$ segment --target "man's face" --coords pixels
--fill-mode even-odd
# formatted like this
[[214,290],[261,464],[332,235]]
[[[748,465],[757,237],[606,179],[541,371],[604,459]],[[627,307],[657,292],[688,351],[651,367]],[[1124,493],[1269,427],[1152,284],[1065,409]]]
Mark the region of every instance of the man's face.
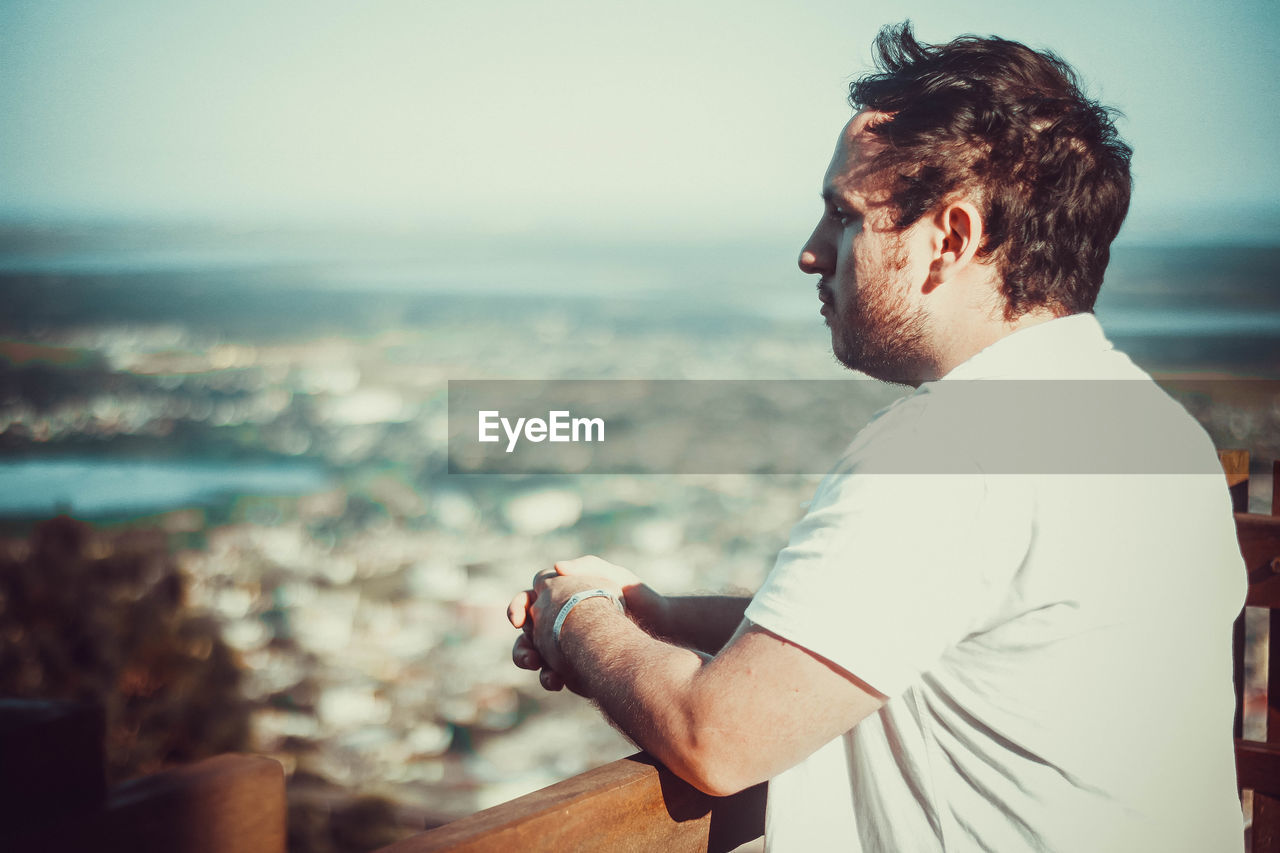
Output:
[[869,116],[864,112],[853,118],[843,130],[823,183],[824,214],[800,254],[799,265],[804,272],[819,275],[818,292],[823,305],[821,311],[831,329],[834,356],[844,365],[882,380],[915,385],[927,378],[934,358],[929,342],[930,323],[920,300],[921,286],[927,273],[927,260],[920,253],[927,250],[915,225],[900,233],[893,230],[887,190],[866,165],[877,141],[864,132]]

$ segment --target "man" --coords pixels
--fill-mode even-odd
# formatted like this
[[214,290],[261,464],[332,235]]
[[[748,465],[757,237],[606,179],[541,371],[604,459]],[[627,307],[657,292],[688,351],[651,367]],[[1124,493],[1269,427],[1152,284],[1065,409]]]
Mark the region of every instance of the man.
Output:
[[[697,788],[721,796],[770,779],[766,839],[771,850],[1230,850],[1243,845],[1231,742],[1230,630],[1243,601],[1244,584],[1226,490],[1206,435],[1105,338],[1090,312],[1130,197],[1129,148],[1117,137],[1107,111],[1085,98],[1062,60],[1001,39],[965,37],[939,47],[919,44],[906,24],[881,31],[878,71],[850,87],[856,114],[842,131],[822,189],[826,211],[800,254],[801,269],[815,275],[836,358],[855,370],[918,389],[864,427],[824,482],[755,598],[661,596],[625,570],[591,556],[559,563],[513,600],[508,617],[523,631],[512,657],[551,690],[566,685],[592,699],[632,739]],[[1144,404],[1117,412],[1052,404],[1082,388],[1111,387],[1119,379]],[[1148,455],[1141,470],[1063,467],[1048,457],[1012,453],[1044,446],[1073,460]],[[962,389],[1016,389],[993,410]]]

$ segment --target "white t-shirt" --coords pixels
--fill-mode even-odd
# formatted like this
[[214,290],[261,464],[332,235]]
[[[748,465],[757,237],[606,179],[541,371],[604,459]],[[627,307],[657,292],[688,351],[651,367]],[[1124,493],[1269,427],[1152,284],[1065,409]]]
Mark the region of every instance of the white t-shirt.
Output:
[[1245,584],[1225,483],[1211,443],[1199,426],[1105,338],[1093,315],[1076,315],[1015,332],[887,409],[861,432],[823,483],[746,613],[747,619],[831,661],[889,697],[881,710],[769,783],[766,843],[773,852],[830,850],[903,851],[1240,851],[1243,826],[1235,785],[1232,732],[1231,627],[1244,602]]

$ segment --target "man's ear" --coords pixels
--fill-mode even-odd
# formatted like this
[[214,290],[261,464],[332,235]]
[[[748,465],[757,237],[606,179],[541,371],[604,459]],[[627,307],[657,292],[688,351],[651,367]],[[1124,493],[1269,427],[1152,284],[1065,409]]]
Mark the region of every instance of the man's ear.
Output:
[[934,246],[934,257],[930,272],[930,286],[937,286],[953,278],[974,262],[984,237],[984,224],[981,214],[973,203],[964,198],[944,204],[934,218],[935,233]]

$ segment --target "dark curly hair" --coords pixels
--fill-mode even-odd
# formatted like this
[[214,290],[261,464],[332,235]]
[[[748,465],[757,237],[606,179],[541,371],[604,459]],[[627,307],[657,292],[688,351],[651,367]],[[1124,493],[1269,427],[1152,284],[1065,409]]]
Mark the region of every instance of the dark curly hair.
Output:
[[872,164],[889,178],[896,227],[904,229],[957,193],[966,192],[983,213],[986,234],[978,256],[993,258],[1002,277],[1008,320],[1045,306],[1060,315],[1092,311],[1109,257],[1111,245],[1127,213],[1131,191],[1130,148],[1116,133],[1111,110],[1084,96],[1074,71],[1056,55],[996,37],[963,36],[941,46],[918,43],[908,22],[883,28],[876,39],[877,71],[850,84],[851,106],[889,114],[868,129],[886,144]]

